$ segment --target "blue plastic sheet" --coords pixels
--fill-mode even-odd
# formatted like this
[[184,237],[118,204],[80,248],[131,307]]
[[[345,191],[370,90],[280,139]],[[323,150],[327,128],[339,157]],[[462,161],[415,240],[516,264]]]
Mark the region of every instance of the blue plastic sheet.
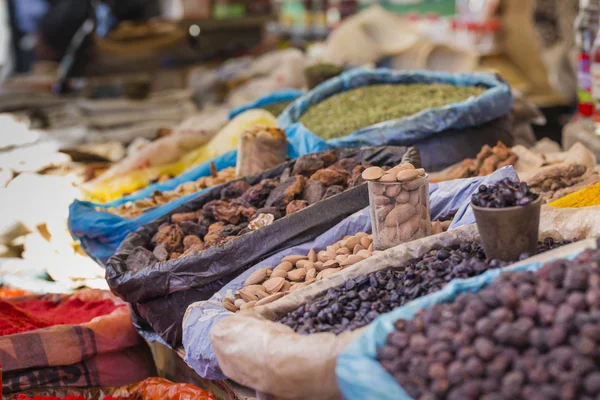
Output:
[[[248,270],[229,283],[208,301],[195,304],[188,309],[188,317],[184,320],[183,331],[183,344],[186,351],[186,356],[185,360],[202,378],[216,380],[226,379],[219,368],[209,336],[212,326],[222,319],[232,314],[221,306],[222,297],[230,296],[241,288],[248,276],[258,269],[277,265],[283,257],[293,254],[306,254],[311,248],[322,249],[339,240],[346,235],[351,235],[361,232],[371,232],[369,209],[365,208],[346,219],[313,241],[285,250],[270,257]],[[460,210],[467,207],[471,196],[481,183],[492,183],[508,177],[516,177],[516,172],[510,167],[506,167],[485,178],[473,178],[435,184],[430,186],[430,206],[433,220],[446,218],[455,214]],[[467,220],[455,220],[456,227],[468,224]]]
[[459,130],[482,125],[505,115],[510,111],[513,101],[509,86],[494,75],[482,73],[456,74],[423,71],[413,72],[401,72],[382,68],[373,70],[355,69],[327,81],[292,103],[278,118],[279,126],[285,129],[291,128],[310,107],[336,94],[358,87],[377,84],[444,83],[459,86],[469,86],[480,85],[490,88],[481,95],[470,98],[462,102],[423,111],[412,116],[380,123],[361,129],[345,137],[329,140],[329,144],[336,147],[349,147],[391,145],[413,145],[438,133],[450,130]]
[[[388,334],[394,330],[394,322],[400,319],[411,319],[418,311],[429,308],[436,304],[451,302],[459,295],[469,292],[473,293],[477,292],[495,280],[501,273],[509,271],[534,271],[542,267],[545,263],[540,262],[521,264],[501,269],[490,270],[474,278],[453,280],[440,291],[420,298],[374,320],[360,337],[353,341],[338,358],[336,365],[336,374],[339,388],[346,400],[362,400],[367,399],[390,400],[407,400],[412,399],[395,380],[379,363],[376,359],[376,349],[385,344]],[[574,259],[581,251],[579,246],[578,250],[566,257],[561,258]]]
[[[214,162],[218,170],[236,166],[237,149],[204,163],[166,182],[152,185],[133,194],[108,203],[101,204],[76,200],[70,207],[68,223],[70,231],[73,237],[81,242],[82,249],[90,256],[101,264],[105,264],[128,234],[136,230],[142,226],[164,215],[202,193],[202,191],[180,198],[162,206],[149,210],[137,218],[127,219],[98,209],[104,209],[118,206],[131,201],[147,198],[155,191],[167,191],[172,190],[183,183],[196,180],[201,177],[210,175],[210,163]],[[294,131],[287,133],[288,143],[288,158],[294,159],[306,154],[328,150],[329,146],[321,139],[305,131]]]
[[248,110],[253,109],[261,108],[284,102],[290,102],[297,99],[304,94],[304,91],[296,89],[283,89],[265,96],[257,100],[235,109],[230,112],[229,117],[230,120],[234,118],[238,115]]

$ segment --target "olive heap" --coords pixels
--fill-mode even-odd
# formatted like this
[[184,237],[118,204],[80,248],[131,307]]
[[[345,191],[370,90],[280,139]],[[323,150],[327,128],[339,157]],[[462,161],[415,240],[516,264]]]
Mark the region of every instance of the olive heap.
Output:
[[[430,251],[417,259],[410,260],[395,268],[376,272],[347,281],[343,286],[329,289],[325,294],[287,314],[278,320],[300,334],[310,334],[322,332],[330,332],[336,334],[366,326],[377,317],[422,296],[441,290],[451,280],[459,278],[469,278],[480,274],[490,269],[505,267],[510,263],[497,260],[487,260],[483,249],[476,241]],[[538,254],[573,242],[558,242],[549,237],[538,244]],[[522,258],[529,257],[524,254]]]
[[512,181],[510,178],[506,178],[497,183],[487,186],[482,184],[476,193],[472,195],[472,203],[476,206],[486,208],[503,208],[519,206],[526,206],[534,202],[538,199],[539,195],[531,192],[527,184],[528,183]]
[[588,250],[573,261],[560,260],[549,263],[536,272],[506,273],[478,293],[460,295],[454,302],[439,304],[419,313],[411,320],[398,320],[395,324],[396,330],[388,335],[386,344],[378,349],[377,356],[380,363],[414,399],[485,400],[599,399],[600,393],[600,250]]

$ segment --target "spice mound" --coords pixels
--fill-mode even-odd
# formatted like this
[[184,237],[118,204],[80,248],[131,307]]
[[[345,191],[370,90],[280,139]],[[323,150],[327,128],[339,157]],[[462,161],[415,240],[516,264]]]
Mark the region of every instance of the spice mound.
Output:
[[550,262],[536,272],[507,272],[479,292],[460,295],[453,302],[439,304],[418,312],[413,320],[397,320],[394,325],[396,330],[388,335],[386,344],[377,350],[377,359],[413,399],[597,399],[600,395],[600,363],[598,357],[598,342],[600,327],[600,276],[598,265],[600,249],[584,251],[575,261],[559,260]]
[[521,207],[526,206],[536,201],[540,196],[532,192],[526,183],[515,182],[506,178],[496,184],[487,186],[482,184],[479,188],[478,192],[472,195],[472,203],[476,206],[486,208],[504,208],[520,206]]
[[378,123],[410,116],[430,108],[440,107],[466,100],[473,96],[477,96],[485,92],[486,88],[471,86],[465,87],[442,84],[378,84],[354,89],[334,95],[311,107],[302,115],[299,121],[304,124],[307,128],[324,139],[330,139],[342,137],[361,129]]
[[[403,263],[397,267],[348,280],[344,285],[329,289],[325,295],[316,298],[277,320],[299,333],[306,334],[329,332],[336,334],[357,329],[367,325],[379,316],[420,297],[439,291],[453,279],[474,277],[488,270],[505,267],[510,263],[494,259],[486,259],[483,248],[477,243],[465,243],[430,251],[418,258]],[[557,242],[550,237],[538,244],[537,254],[571,243],[571,241]],[[523,254],[522,258],[529,258],[528,254]]]
[[359,162],[351,158],[338,159],[337,153],[332,151],[300,157],[295,162],[292,168],[286,168],[277,179],[265,179],[252,186],[244,180],[231,182],[220,189],[220,198],[206,203],[199,210],[171,215],[170,220],[161,225],[151,240],[148,247],[136,247],[129,255],[126,262],[129,270],[139,270],[158,262],[163,262],[198,253],[215,246],[220,246],[245,234],[250,233],[271,224],[277,220],[302,210],[317,202],[327,199],[363,183],[362,172],[371,165]]
[[596,184],[564,197],[549,204],[550,206],[560,208],[582,208],[587,207],[596,206],[600,205],[600,183]]
[[4,336],[26,332],[58,325],[75,324],[80,324],[88,322],[97,317],[109,314],[119,307],[110,300],[87,301],[77,298],[70,298],[62,302],[38,299],[17,302],[0,300],[0,336]]
[[202,190],[207,188],[228,182],[235,179],[235,168],[227,168],[218,172],[214,163],[211,166],[211,176],[202,177],[195,181],[180,184],[177,188],[171,191],[156,191],[148,198],[125,203],[119,206],[107,208],[97,207],[96,210],[102,212],[108,212],[126,218],[135,218],[139,216],[149,209],[161,206],[174,200]]

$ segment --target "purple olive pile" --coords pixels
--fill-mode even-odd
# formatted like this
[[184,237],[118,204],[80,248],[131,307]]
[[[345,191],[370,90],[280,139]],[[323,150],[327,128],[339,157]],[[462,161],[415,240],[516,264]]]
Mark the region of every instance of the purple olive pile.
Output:
[[[343,286],[329,289],[326,294],[304,305],[284,316],[278,321],[303,334],[309,334],[321,332],[330,332],[336,334],[366,326],[377,317],[422,296],[438,291],[453,279],[474,277],[490,269],[505,267],[509,263],[498,260],[487,260],[480,244],[473,242],[430,251],[419,258],[408,261],[395,268],[370,274],[347,281]],[[548,237],[538,245],[538,254],[572,242],[558,242]]]
[[600,250],[588,250],[573,261],[560,260],[549,263],[536,272],[506,273],[478,293],[461,295],[452,303],[439,304],[419,313],[411,320],[400,320],[395,323],[396,331],[389,334],[386,344],[378,349],[377,357],[381,364],[414,399],[484,400],[599,399],[600,393]]
[[472,203],[476,206],[486,208],[503,208],[519,206],[526,206],[534,202],[538,199],[539,195],[531,192],[527,184],[523,182],[521,183],[513,181],[508,178],[506,178],[495,184],[487,186],[482,184],[479,188],[478,192],[472,195]]

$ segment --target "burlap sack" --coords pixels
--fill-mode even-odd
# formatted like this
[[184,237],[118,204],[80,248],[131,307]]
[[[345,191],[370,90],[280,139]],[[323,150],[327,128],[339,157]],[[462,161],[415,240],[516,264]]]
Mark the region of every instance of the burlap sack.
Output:
[[[310,335],[298,335],[291,328],[273,321],[350,279],[399,265],[403,262],[422,255],[436,246],[447,246],[466,241],[478,240],[477,230],[474,224],[442,234],[426,238],[403,245],[378,254],[337,274],[288,295],[277,301],[266,306],[241,312],[218,322],[211,332],[211,340],[220,366],[224,374],[235,381],[264,393],[268,393],[282,399],[332,399],[341,398],[336,384],[335,369],[336,358],[346,346],[362,332],[365,328],[335,336],[329,332]],[[568,210],[549,210],[544,206],[539,238],[550,236],[558,240],[575,239],[600,236],[600,213],[594,209]]]
[[[76,325],[61,325],[18,334],[0,337],[0,363],[3,368],[3,392],[8,393],[48,386],[117,386],[137,382],[152,375],[154,371],[151,355],[131,323],[129,306],[124,306],[116,309],[109,315],[98,317],[87,323]],[[109,299],[120,305],[127,304],[108,292],[96,290],[84,290],[70,296],[88,300]],[[49,295],[41,298],[50,299],[69,298],[65,295]]]

